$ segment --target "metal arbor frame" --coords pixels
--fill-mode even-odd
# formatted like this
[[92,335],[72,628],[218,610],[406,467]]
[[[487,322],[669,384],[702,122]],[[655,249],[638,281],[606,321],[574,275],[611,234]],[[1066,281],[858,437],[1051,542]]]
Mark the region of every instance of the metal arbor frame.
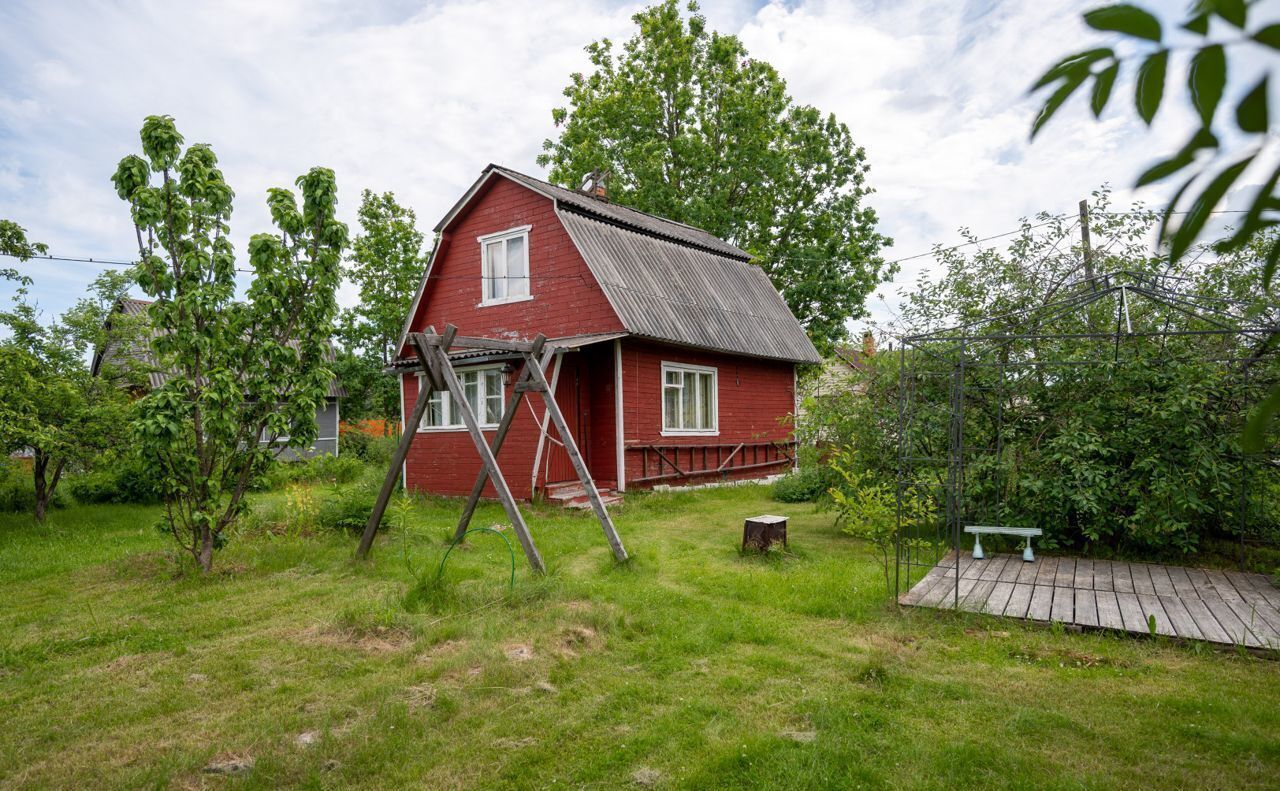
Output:
[[[409,333],[408,341],[419,361],[424,375],[414,408],[405,426],[357,550],[358,558],[367,556],[405,460],[433,392],[448,391],[482,460],[481,468],[455,531],[454,543],[463,539],[486,484],[491,481],[534,572],[545,573],[545,565],[496,459],[525,394],[538,393],[543,399],[547,415],[555,427],[584,489],[616,560],[625,561],[628,557],[545,375],[547,367],[560,349],[548,343],[542,334],[528,342],[458,336],[456,326],[449,324],[443,334],[436,334],[432,327],[425,333]],[[451,347],[513,353],[520,355],[522,367],[513,387],[514,392],[494,433],[492,445],[486,440],[455,371],[449,353]]]
[[[1066,388],[1081,367],[1120,366],[1140,361],[1139,350],[1187,354],[1212,349],[1212,356],[1198,358],[1220,364],[1231,374],[1234,414],[1242,428],[1249,407],[1265,396],[1276,374],[1257,364],[1273,355],[1280,319],[1274,310],[1259,318],[1243,316],[1244,302],[1192,293],[1178,276],[1123,271],[1081,279],[1075,291],[1058,300],[944,329],[903,337],[899,352],[898,413],[897,529],[894,584],[898,599],[950,552],[960,555],[964,525],[976,523],[1021,526],[1005,504],[1005,437],[1008,412],[1029,403],[1020,386],[1029,383]],[[967,471],[975,463],[985,464],[995,483],[980,497],[967,497]],[[1249,475],[1239,478],[1237,518],[1243,559]],[[1241,464],[1276,460],[1273,448],[1258,454],[1239,454]],[[924,520],[911,508],[913,502],[931,502],[935,515]],[[952,575],[953,606],[961,604],[959,575]],[[978,401],[984,425],[973,427],[978,411]]]

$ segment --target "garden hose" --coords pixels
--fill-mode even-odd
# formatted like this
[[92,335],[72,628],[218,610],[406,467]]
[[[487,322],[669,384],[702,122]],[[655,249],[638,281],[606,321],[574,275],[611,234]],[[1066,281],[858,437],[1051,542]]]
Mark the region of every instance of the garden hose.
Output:
[[442,577],[445,565],[451,551],[468,535],[477,532],[487,532],[492,533],[502,538],[509,551],[511,562],[509,589],[513,591],[514,587],[516,563],[514,550],[508,537],[501,532],[489,527],[470,528],[453,540],[442,558],[436,577],[437,583]]

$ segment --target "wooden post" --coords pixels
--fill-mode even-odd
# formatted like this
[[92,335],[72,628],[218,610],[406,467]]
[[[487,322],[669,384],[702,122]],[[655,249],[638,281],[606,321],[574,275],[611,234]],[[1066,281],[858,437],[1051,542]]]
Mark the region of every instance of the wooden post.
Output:
[[526,365],[535,379],[535,383],[539,385],[547,410],[560,436],[565,449],[575,469],[617,561],[625,561],[628,557],[591,476],[580,453],[575,440],[559,408],[554,395],[541,369],[529,354],[525,353]]
[[[378,528],[395,487],[395,483],[426,409],[433,391],[440,386],[439,377],[426,363],[426,359],[419,351],[419,358],[424,366],[424,376],[413,411],[407,423],[402,429],[400,440],[389,464],[388,470],[357,550],[357,558],[364,559],[370,550]],[[428,332],[434,335],[434,328],[429,328]]]
[[[526,391],[520,386],[530,378],[529,365],[526,361],[513,387],[513,397],[508,404],[496,431],[490,450],[496,459]],[[488,469],[482,466],[455,531],[454,541],[462,541],[483,492],[484,487],[489,478]],[[541,353],[545,338],[540,334],[535,341],[534,350],[531,356]],[[544,367],[549,363],[555,350],[546,353],[540,364]]]
[[1094,278],[1094,273],[1090,235],[1088,199],[1079,201],[1079,209],[1081,230],[1083,262],[1086,274],[1091,286],[1092,291],[1096,292],[1099,288]]
[[[532,467],[531,492],[536,491],[538,478],[546,443],[549,424],[549,414],[545,412],[539,423],[539,435]],[[562,365],[564,352],[560,350],[555,350],[555,361],[549,385],[551,392],[554,396],[556,390]]]
[[[452,407],[460,411],[464,422],[492,482],[524,550],[530,564],[537,573],[545,573],[546,569],[517,505],[493,454],[485,439],[459,380],[447,356],[447,347],[440,346],[430,347],[420,334],[412,334],[409,339],[426,355],[437,354],[435,361],[442,379],[452,398]],[[525,363],[544,385],[537,362],[524,351]],[[455,330],[452,324],[448,326],[447,331]]]

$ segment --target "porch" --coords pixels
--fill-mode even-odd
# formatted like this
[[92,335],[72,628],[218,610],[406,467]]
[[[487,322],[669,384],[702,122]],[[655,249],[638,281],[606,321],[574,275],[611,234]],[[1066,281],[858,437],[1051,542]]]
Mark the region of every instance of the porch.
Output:
[[1148,634],[1152,620],[1157,634],[1227,645],[1280,649],[1280,591],[1262,574],[1067,557],[1040,557],[1030,564],[1017,555],[997,554],[975,561],[967,551],[958,557],[951,551],[899,600],[902,605],[939,609],[955,609],[1028,620]]

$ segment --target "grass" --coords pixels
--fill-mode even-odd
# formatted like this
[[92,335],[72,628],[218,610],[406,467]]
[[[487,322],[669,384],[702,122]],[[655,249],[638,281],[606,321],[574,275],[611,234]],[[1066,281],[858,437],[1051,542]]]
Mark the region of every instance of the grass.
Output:
[[[352,562],[353,536],[248,529],[218,556],[218,572],[206,578],[181,569],[166,538],[152,528],[157,509],[121,506],[76,507],[53,513],[45,528],[13,515],[0,516],[0,787],[155,786],[521,788],[707,788],[1004,787],[1025,788],[1273,788],[1280,761],[1280,664],[1263,657],[1144,638],[1072,633],[973,615],[898,610],[887,602],[879,567],[867,547],[837,533],[828,514],[771,501],[765,488],[744,488],[632,496],[615,517],[633,560],[616,567],[591,516],[533,507],[529,518],[551,573],[534,578],[518,552],[515,590],[508,591],[509,554],[500,538],[481,532],[451,555],[441,583],[433,579],[460,503],[424,500],[405,510],[364,565]],[[737,552],[742,518],[762,511],[790,515],[791,553],[754,557]],[[251,758],[249,772],[226,779],[201,773],[211,761]],[[501,509],[486,503],[474,525],[500,523]],[[261,496],[259,511],[281,511],[284,494]]]

